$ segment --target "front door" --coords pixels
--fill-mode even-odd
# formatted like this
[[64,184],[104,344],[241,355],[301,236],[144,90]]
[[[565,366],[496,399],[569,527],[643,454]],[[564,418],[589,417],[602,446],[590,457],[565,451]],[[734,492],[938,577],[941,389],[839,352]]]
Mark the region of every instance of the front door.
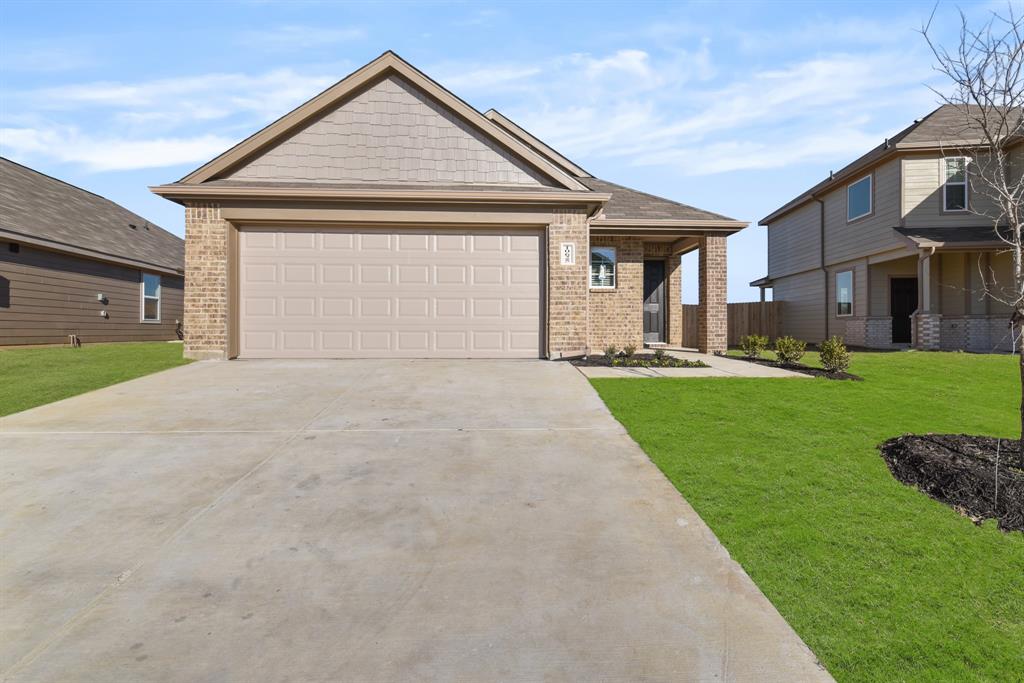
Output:
[[911,344],[911,316],[917,308],[917,278],[891,278],[890,283],[890,304],[892,320],[892,344]]
[[665,304],[664,290],[665,270],[665,262],[661,260],[650,260],[644,262],[644,298],[643,311],[644,339],[645,343],[657,343],[664,342]]

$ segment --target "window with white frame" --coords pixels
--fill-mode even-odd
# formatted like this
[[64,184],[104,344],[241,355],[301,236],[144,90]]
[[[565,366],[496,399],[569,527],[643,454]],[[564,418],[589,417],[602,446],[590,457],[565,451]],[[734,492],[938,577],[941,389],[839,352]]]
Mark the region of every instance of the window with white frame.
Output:
[[847,220],[852,221],[872,213],[872,176],[868,175],[847,186]]
[[147,273],[142,273],[142,320],[145,322],[160,322],[161,289],[161,279],[159,275]]
[[592,246],[590,257],[590,288],[605,289],[615,289],[616,267],[616,251],[615,247]]
[[943,176],[944,180],[943,191],[943,207],[946,212],[966,211],[968,206],[967,165],[967,157],[959,157],[948,157],[943,160]]
[[836,274],[836,301],[837,307],[836,312],[837,316],[851,316],[853,313],[853,271],[843,271]]

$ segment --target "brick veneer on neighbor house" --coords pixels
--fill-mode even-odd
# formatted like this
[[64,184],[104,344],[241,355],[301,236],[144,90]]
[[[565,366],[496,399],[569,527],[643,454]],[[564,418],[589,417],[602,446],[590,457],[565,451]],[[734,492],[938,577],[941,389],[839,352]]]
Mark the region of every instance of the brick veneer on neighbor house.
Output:
[[228,338],[227,324],[228,318],[228,224],[221,217],[219,205],[211,203],[191,203],[186,206],[186,223],[184,319],[183,323],[186,356],[197,359],[221,359],[226,357]]
[[726,240],[724,236],[708,235],[701,238],[699,255],[698,348],[707,353],[725,352],[727,348],[727,301]]

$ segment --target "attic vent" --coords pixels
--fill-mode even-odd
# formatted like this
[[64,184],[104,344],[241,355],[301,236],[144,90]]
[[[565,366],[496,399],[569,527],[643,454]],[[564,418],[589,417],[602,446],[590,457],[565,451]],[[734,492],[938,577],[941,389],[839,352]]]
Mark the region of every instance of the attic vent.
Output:
[[138,228],[137,227],[135,224],[128,223],[129,227],[134,230]]
[[884,141],[884,148],[887,149],[890,147],[889,138],[885,138]]
[[830,170],[829,176],[829,180],[832,180],[834,177],[834,171]]

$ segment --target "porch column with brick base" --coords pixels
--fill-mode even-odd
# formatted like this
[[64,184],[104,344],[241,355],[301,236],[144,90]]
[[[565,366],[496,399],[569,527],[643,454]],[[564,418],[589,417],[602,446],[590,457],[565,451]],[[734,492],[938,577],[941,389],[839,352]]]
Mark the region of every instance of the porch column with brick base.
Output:
[[706,235],[701,238],[699,248],[699,292],[698,315],[698,350],[703,353],[712,353],[725,352],[727,348],[727,299],[726,236]]

